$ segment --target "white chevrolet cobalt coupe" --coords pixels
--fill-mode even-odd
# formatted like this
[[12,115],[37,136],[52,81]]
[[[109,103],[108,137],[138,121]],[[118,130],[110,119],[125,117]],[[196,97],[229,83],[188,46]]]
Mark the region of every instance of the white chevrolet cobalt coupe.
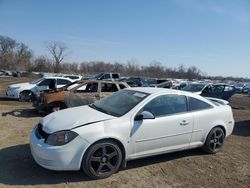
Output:
[[224,138],[231,134],[234,126],[234,122],[231,107],[227,105],[227,101],[211,98],[207,99],[192,93],[181,91],[158,88],[134,88],[132,89],[125,89],[114,93],[91,105],[82,106],[59,111],[44,117],[32,131],[30,139],[30,145],[32,154],[36,162],[44,168],[55,170],[77,170],[82,169],[90,177],[96,179],[105,178],[118,171],[119,167],[125,167],[127,161],[139,158],[160,154],[193,148],[202,147],[205,152],[213,154],[219,151],[223,144]]

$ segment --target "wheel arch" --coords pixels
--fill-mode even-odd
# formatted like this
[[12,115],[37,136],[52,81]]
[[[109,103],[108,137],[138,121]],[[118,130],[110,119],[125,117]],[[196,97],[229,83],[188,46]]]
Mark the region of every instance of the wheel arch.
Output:
[[[214,127],[212,128],[214,128],[218,127],[222,129],[224,133],[225,137],[226,135],[226,130],[224,126],[222,125],[218,125]],[[211,130],[212,130],[212,129],[211,128]]]
[[119,139],[111,137],[106,137],[108,138],[103,138],[96,141],[89,145],[87,149],[86,149],[82,155],[81,160],[80,166],[81,165],[82,167],[82,160],[83,160],[85,155],[86,155],[88,151],[91,147],[92,146],[97,143],[105,141],[112,141],[116,143],[121,150],[122,154],[122,160],[121,167],[124,168],[126,167],[126,151],[124,145]]
[[34,92],[30,89],[26,89],[19,91],[19,96],[20,94],[20,93],[25,92],[30,92],[34,94]]
[[33,96],[34,95],[36,94],[31,90],[33,89],[26,89],[18,91],[18,100],[20,98],[20,94],[24,92],[31,92]]
[[217,123],[209,129],[205,135],[206,136],[202,138],[204,139],[203,142],[204,144],[208,136],[212,129],[216,128],[217,127],[221,128],[223,131],[226,138],[226,133],[227,133],[225,125],[222,124],[224,123]]

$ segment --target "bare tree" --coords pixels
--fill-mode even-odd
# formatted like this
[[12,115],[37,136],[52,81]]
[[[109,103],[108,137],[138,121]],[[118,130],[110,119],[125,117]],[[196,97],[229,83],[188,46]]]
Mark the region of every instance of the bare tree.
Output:
[[29,71],[42,72],[51,72],[51,71],[53,68],[52,64],[50,60],[44,56],[40,56],[36,58],[35,58],[30,65],[29,70]]
[[25,44],[21,43],[19,43],[15,40],[11,38],[3,36],[0,35],[0,68],[2,69],[17,70],[15,69],[23,70],[27,70],[29,64],[32,57],[32,52]]
[[65,51],[67,49],[65,44],[64,43],[56,42],[50,42],[47,46],[47,48],[51,54],[53,58],[54,62],[53,61],[54,72],[60,72],[60,65],[63,60],[65,57],[66,56]]
[[32,51],[23,43],[18,43],[16,50],[15,57],[15,68],[23,70],[27,70],[28,68],[28,64],[30,63],[28,63],[32,57]]

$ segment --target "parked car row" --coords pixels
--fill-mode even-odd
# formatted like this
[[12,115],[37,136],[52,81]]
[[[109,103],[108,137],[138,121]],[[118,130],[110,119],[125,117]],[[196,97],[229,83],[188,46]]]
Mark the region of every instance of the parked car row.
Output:
[[[43,109],[47,109],[47,111],[55,111],[55,109],[60,109],[86,104],[91,103],[95,101],[94,99],[98,100],[106,95],[102,93],[107,93],[117,91],[124,88],[131,87],[154,87],[165,88],[180,89],[186,91],[195,92],[203,96],[210,97],[220,98],[225,100],[229,100],[230,98],[236,91],[235,87],[224,84],[220,84],[192,83],[182,81],[178,83],[170,80],[157,84],[157,80],[144,77],[131,77],[125,80],[127,82],[117,82],[105,80],[100,80],[96,79],[90,80],[81,80],[77,82],[71,78],[65,77],[44,77],[29,83],[23,83],[10,85],[7,89],[6,94],[8,98],[18,99],[21,101],[34,101],[34,105],[39,112]],[[56,97],[59,97],[59,100],[56,100]],[[66,90],[71,90],[68,92],[64,91]],[[102,76],[106,74],[101,73]],[[77,86],[79,85],[83,87]],[[62,90],[58,89],[62,88]]]
[[[106,178],[110,176],[121,168],[125,168],[127,161],[160,154],[195,148],[202,148],[206,153],[213,154],[218,152],[223,145],[225,138],[231,134],[234,127],[234,121],[231,108],[227,101],[210,97],[217,97],[227,99],[236,88],[223,84],[189,83],[185,81],[175,82],[168,80],[164,80],[159,84],[153,79],[138,77],[129,78],[124,82],[94,78],[85,80],[76,81],[72,79],[63,77],[45,77],[29,83],[13,84],[8,87],[6,93],[8,97],[26,101],[32,100],[37,111],[49,113],[54,112],[41,119],[33,129],[30,136],[30,146],[33,159],[42,167],[53,170],[82,170],[90,177],[94,179]],[[176,88],[175,90],[165,88]],[[208,99],[202,96],[209,96]],[[130,87],[139,85],[140,87]]]
[[29,101],[36,96],[37,93],[43,91],[47,91],[57,89],[62,87],[68,84],[73,82],[74,81],[68,78],[58,77],[44,77],[46,78],[41,78],[36,80],[32,82],[22,83],[9,85],[6,91],[6,96],[9,98],[15,99],[19,99],[21,101]]
[[236,89],[236,92],[239,93],[248,94],[250,91],[250,83],[235,83],[237,84],[233,84]]
[[12,71],[4,70],[0,70],[0,76],[7,76],[20,77],[22,73],[21,71]]
[[69,84],[62,88],[40,93],[37,97],[33,102],[33,106],[35,107],[38,112],[51,112],[56,111],[67,108],[90,104],[107,96],[113,92],[130,87],[126,83],[120,82],[109,81],[93,80],[87,80],[85,81],[80,81]]
[[197,82],[188,84],[184,87],[181,90],[193,92],[202,96],[207,97],[211,97],[218,98],[226,100],[229,100],[236,92],[236,88],[227,84],[214,84],[196,83]]

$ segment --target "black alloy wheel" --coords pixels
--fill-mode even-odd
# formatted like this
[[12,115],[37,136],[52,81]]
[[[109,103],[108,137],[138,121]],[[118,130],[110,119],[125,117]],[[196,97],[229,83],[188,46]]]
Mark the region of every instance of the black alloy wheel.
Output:
[[207,153],[213,154],[218,152],[221,148],[224,142],[225,135],[223,129],[219,127],[216,127],[212,129],[208,135],[205,143],[203,147],[203,150]]
[[83,159],[82,164],[83,171],[90,177],[93,179],[99,179],[106,178],[110,176],[114,173],[117,172],[121,164],[122,160],[122,154],[121,150],[118,145],[114,142],[110,141],[102,141],[104,142],[97,143],[90,147],[87,152]]
[[33,96],[34,95],[32,91],[22,91],[19,95],[19,101],[22,102],[30,102]]

